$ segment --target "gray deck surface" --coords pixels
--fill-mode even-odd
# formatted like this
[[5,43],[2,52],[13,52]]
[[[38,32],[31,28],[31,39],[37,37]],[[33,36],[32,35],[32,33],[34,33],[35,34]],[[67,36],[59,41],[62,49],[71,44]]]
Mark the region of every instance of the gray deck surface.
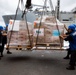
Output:
[[68,70],[66,70],[67,65],[68,67],[69,60],[65,60],[62,58],[66,56],[66,51],[48,51],[46,50],[42,51],[44,50],[34,51],[36,50],[30,51],[25,51],[11,50],[12,54],[10,55],[9,56],[6,52],[6,49],[4,52],[4,56],[0,61],[0,75],[76,75],[76,70],[72,71]]

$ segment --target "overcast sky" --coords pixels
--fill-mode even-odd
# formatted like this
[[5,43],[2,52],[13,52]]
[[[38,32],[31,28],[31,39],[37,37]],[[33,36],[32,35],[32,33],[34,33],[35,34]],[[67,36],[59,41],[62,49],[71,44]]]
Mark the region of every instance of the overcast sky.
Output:
[[[18,3],[19,0],[0,0],[0,21],[2,21],[2,15],[10,14],[15,13]],[[71,11],[75,6],[76,8],[76,0],[60,0],[60,10],[65,11]],[[43,5],[44,4],[44,0],[32,0],[33,5],[34,4]],[[55,9],[56,3],[57,5],[57,0],[52,0],[52,2]],[[26,0],[23,0],[24,2],[25,5]],[[50,0],[48,0],[48,1],[49,1]]]

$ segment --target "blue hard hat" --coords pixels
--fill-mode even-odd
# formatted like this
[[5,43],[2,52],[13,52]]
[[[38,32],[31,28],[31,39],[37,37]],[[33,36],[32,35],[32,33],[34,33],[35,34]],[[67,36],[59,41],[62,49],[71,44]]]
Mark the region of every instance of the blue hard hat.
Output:
[[5,25],[8,26],[8,24]]
[[70,24],[72,25],[68,26],[68,29],[70,29],[74,31],[75,31],[75,27],[76,28],[74,24]]
[[76,30],[76,24],[72,24],[75,26],[75,32]]
[[0,26],[0,30],[3,30],[3,28],[4,27]]

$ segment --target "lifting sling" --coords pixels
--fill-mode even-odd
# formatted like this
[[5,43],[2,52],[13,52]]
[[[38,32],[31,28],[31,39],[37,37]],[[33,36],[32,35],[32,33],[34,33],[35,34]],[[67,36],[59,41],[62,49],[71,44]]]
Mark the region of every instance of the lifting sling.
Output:
[[[32,48],[31,37],[30,37],[29,28],[28,29],[27,18],[26,18],[26,10],[27,8],[25,8],[24,12],[23,12],[23,14],[22,14],[22,19],[25,17],[25,20],[26,20],[26,27],[27,27],[28,37],[29,38],[30,46]],[[17,13],[19,8],[20,0],[19,0],[18,5],[16,10],[16,13],[14,18],[14,21],[12,25],[12,29],[10,34],[9,41],[8,41],[8,48],[7,49],[9,50],[10,40],[11,40],[12,32],[15,23],[16,17],[17,17]],[[29,7],[30,5],[29,6],[27,1],[27,6]],[[31,0],[30,1],[31,2]],[[28,0],[27,0],[28,1]]]

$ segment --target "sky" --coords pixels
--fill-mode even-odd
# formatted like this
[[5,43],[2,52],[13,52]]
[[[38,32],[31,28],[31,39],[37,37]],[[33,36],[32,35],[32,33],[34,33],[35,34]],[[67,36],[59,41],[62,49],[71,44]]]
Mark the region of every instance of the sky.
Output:
[[[0,23],[1,23],[3,22],[2,15],[14,14],[16,11],[18,3],[19,0],[0,0]],[[60,0],[60,10],[63,11],[71,11],[75,6],[76,8],[76,0]],[[32,0],[32,4],[44,5],[44,2],[45,0]],[[54,6],[54,9],[57,4],[57,0],[52,0],[53,8]],[[26,1],[26,0],[23,0],[25,5]],[[48,6],[49,1],[47,4]],[[48,1],[50,0],[47,0]],[[0,24],[0,25],[1,25],[1,24]]]

